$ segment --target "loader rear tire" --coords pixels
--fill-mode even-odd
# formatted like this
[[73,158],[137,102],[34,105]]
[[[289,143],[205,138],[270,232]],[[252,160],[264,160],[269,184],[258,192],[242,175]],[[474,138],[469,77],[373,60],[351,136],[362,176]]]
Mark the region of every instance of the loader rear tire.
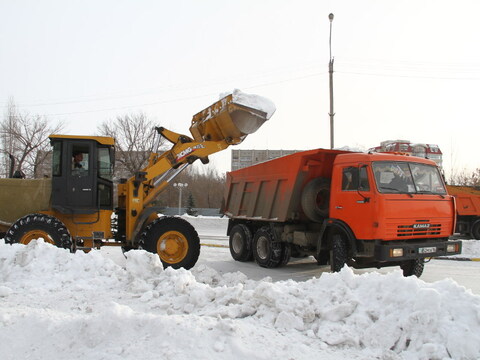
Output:
[[73,251],[73,245],[71,237],[68,230],[64,224],[55,217],[43,214],[30,214],[21,218],[14,223],[7,232],[5,236],[5,242],[11,244],[18,243],[26,245],[32,241],[40,238],[47,242],[60,248],[64,248]]
[[259,229],[255,234],[253,241],[253,256],[258,265],[262,267],[268,268],[272,268],[277,267],[280,263],[282,259],[282,247],[280,242],[274,241],[273,235],[271,233],[270,228],[267,226]]
[[229,246],[231,255],[234,260],[244,262],[253,260],[252,245],[252,235],[249,229],[246,225],[242,224],[236,224],[231,230],[229,240]]
[[301,202],[302,210],[309,219],[316,222],[322,222],[329,214],[330,183],[326,178],[315,178],[306,185],[302,193]]
[[159,255],[164,267],[171,267],[175,269],[183,268],[188,269],[192,268],[196,263],[200,254],[200,240],[198,234],[192,225],[184,219],[177,217],[162,217],[153,221],[144,229],[139,238],[139,248]]

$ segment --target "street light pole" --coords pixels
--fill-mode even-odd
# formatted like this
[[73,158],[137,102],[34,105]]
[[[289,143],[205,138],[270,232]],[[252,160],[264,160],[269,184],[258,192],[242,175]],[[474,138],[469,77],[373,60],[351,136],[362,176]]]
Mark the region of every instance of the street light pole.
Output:
[[181,215],[181,211],[182,197],[182,191],[184,187],[188,187],[188,183],[174,183],[173,186],[178,188],[179,190],[179,198],[178,213],[179,217]]
[[330,110],[329,114],[330,118],[330,148],[333,149],[334,147],[334,118],[335,112],[334,114],[333,95],[333,69],[334,59],[332,56],[331,45],[332,25],[334,14],[330,12],[329,16],[330,26],[329,49],[330,53],[329,70],[329,80],[330,102]]

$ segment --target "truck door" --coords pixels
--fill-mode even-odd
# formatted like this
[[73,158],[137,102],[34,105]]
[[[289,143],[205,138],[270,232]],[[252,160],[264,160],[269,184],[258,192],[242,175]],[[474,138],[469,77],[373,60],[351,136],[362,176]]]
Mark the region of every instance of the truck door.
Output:
[[373,235],[374,222],[373,217],[374,198],[372,190],[373,184],[369,175],[369,166],[355,164],[353,165],[338,165],[334,170],[331,192],[330,213],[330,217],[341,220],[347,224],[352,230],[357,239],[371,239]]

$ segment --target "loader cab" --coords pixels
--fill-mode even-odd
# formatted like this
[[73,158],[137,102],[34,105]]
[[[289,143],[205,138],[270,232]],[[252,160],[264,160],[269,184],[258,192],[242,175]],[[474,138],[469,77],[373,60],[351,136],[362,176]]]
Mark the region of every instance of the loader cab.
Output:
[[64,135],[51,135],[50,139],[53,150],[52,155],[52,208],[64,214],[91,214],[102,209],[113,210],[113,179],[114,157],[114,138],[104,137],[70,136]]

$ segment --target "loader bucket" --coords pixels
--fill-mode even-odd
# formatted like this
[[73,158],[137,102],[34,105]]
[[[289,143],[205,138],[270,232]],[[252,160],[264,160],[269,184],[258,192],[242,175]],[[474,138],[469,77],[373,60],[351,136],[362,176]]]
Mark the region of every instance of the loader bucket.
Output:
[[231,144],[238,144],[248,135],[257,131],[269,117],[266,111],[236,102],[238,98],[233,95],[228,95],[214,104],[195,115],[192,120],[190,131],[197,142],[208,141],[216,141],[225,140]]

